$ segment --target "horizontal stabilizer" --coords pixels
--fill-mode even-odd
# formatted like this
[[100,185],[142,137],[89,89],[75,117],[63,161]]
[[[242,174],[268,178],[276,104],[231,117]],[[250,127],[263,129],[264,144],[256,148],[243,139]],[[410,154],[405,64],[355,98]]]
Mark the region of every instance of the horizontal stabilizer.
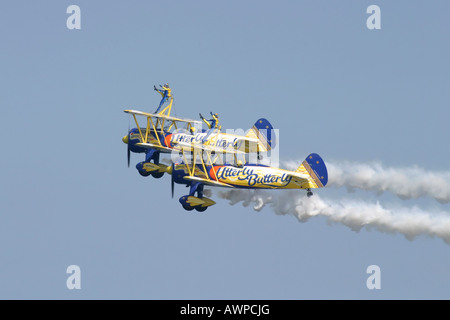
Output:
[[298,181],[299,182],[305,181],[304,182],[308,181],[308,180],[310,176],[306,174],[298,172],[291,172],[290,171],[289,176],[294,177],[292,178]]

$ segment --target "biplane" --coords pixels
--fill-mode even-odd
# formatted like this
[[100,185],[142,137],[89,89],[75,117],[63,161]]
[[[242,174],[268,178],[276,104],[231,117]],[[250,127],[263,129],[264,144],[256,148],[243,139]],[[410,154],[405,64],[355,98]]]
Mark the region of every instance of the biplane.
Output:
[[[276,137],[272,126],[269,121],[263,118],[257,120],[253,126],[243,135],[222,132],[220,127],[207,130],[202,129],[202,122],[194,120],[174,117],[170,115],[174,97],[171,94],[169,104],[162,110],[156,114],[133,110],[123,110],[133,117],[136,127],[128,130],[128,134],[121,139],[127,146],[128,167],[130,163],[130,153],[145,153],[145,160],[135,165],[142,177],[151,175],[156,178],[161,178],[166,170],[166,165],[160,163],[160,154],[176,151],[192,151],[199,148],[213,153],[218,152],[232,154],[245,154],[255,153],[258,159],[262,160],[262,154],[271,150],[276,146]],[[138,121],[138,117],[144,119],[144,123]]]
[[[221,127],[210,129],[215,131],[201,130],[201,121],[179,118],[170,116],[170,111],[173,101],[173,95],[168,106],[156,114],[133,110],[124,110],[133,117],[137,127],[129,130],[127,135],[123,137],[123,142],[127,144],[128,166],[130,162],[130,153],[145,153],[145,161],[137,163],[136,167],[141,176],[151,175],[156,178],[160,178],[166,173],[171,174],[171,188],[173,197],[175,184],[183,184],[190,188],[188,194],[180,197],[179,201],[184,209],[190,211],[195,209],[201,213],[216,202],[204,196],[204,186],[211,186],[241,189],[305,189],[308,197],[312,195],[311,189],[324,187],[328,180],[328,174],[324,161],[318,154],[312,153],[300,165],[296,171],[290,171],[249,161],[249,154],[253,153],[257,155],[257,160],[261,159],[261,153],[270,151],[275,145],[276,141],[272,125],[264,118],[259,119],[245,135],[238,135],[221,132]],[[160,159],[160,153],[171,153],[171,165],[161,164]],[[139,125],[138,116],[145,119],[145,125]]]
[[201,212],[206,210],[210,206],[216,203],[203,195],[203,190],[204,186],[215,186],[228,188],[245,189],[306,189],[308,198],[313,195],[311,189],[324,187],[327,183],[328,179],[328,173],[324,162],[318,154],[313,153],[309,155],[295,171],[291,171],[259,164],[226,163],[222,164],[214,164],[215,160],[211,157],[211,153],[207,151],[206,161],[199,154],[205,152],[201,149],[195,157],[195,151],[191,161],[185,157],[167,167],[166,170],[171,176],[172,198],[174,193],[174,183],[183,184],[190,187],[189,194],[182,196],[179,200],[183,208],[189,211],[194,209]]

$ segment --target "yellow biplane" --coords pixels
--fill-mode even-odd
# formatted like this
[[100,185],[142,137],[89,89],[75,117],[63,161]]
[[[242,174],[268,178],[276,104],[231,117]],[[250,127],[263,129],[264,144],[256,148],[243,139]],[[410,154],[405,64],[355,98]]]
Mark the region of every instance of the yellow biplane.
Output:
[[167,167],[166,173],[171,174],[172,198],[174,191],[174,183],[183,184],[190,187],[189,194],[182,196],[179,201],[184,209],[189,211],[194,209],[201,212],[216,203],[203,195],[203,189],[205,185],[241,189],[306,189],[308,198],[313,195],[311,189],[324,187],[327,183],[328,179],[328,173],[324,162],[318,154],[312,153],[301,164],[296,171],[291,171],[259,164],[226,163],[220,164],[216,164],[209,151],[207,151],[208,156],[206,161],[197,153],[190,162],[183,154],[183,159],[173,163],[171,167]]
[[202,122],[170,116],[174,98],[171,94],[168,105],[159,112],[155,114],[134,110],[123,110],[134,118],[136,127],[128,131],[127,135],[122,138],[123,142],[127,144],[128,167],[130,163],[130,153],[145,153],[145,161],[138,163],[136,167],[141,175],[146,176],[151,175],[157,178],[161,177],[166,170],[166,166],[160,163],[160,154],[187,151],[193,152],[195,148],[205,150],[213,153],[232,154],[242,154],[255,153],[260,161],[263,152],[267,152],[276,146],[275,135],[272,125],[264,118],[259,119],[245,135],[221,132],[221,126],[204,131],[201,126]]
[[[264,118],[259,119],[246,135],[239,135],[221,132],[221,127],[212,128],[208,131],[201,130],[200,121],[178,118],[170,116],[174,96],[170,96],[169,105],[160,112],[156,114],[133,110],[124,110],[133,117],[137,127],[130,130],[123,140],[127,145],[129,166],[131,152],[145,153],[145,161],[138,163],[136,167],[141,175],[146,176],[151,175],[156,178],[160,178],[165,173],[171,174],[171,186],[173,198],[175,183],[186,185],[190,187],[189,194],[182,196],[179,200],[185,210],[196,210],[202,212],[216,203],[212,200],[203,195],[204,185],[230,188],[249,189],[306,189],[308,197],[312,195],[311,189],[323,187],[327,184],[328,178],[327,170],[324,162],[318,154],[312,153],[303,162],[296,171],[291,171],[250,162],[246,158],[252,152],[257,154],[259,159],[260,153],[270,151],[275,145],[275,138],[272,125]],[[172,164],[168,166],[160,163],[160,153],[170,153]],[[145,125],[139,125],[138,117],[145,119]]]

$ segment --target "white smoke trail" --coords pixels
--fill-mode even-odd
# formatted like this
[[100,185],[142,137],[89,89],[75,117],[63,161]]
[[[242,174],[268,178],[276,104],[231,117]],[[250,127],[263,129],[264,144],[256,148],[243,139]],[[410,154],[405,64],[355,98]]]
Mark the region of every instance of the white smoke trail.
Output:
[[297,190],[283,190],[283,193],[276,193],[272,191],[258,190],[233,190],[218,193],[220,198],[227,199],[233,205],[240,202],[245,206],[253,205],[254,210],[259,211],[266,205],[270,206],[277,214],[292,214],[297,217],[299,221],[304,222],[314,216],[324,216],[330,221],[344,224],[356,232],[364,228],[369,229],[373,228],[382,232],[403,234],[407,239],[412,240],[420,235],[442,238],[446,243],[450,245],[450,213],[446,212],[429,213],[416,207],[410,208],[399,208],[394,211],[383,207],[378,203],[373,204],[357,201],[343,201],[339,203],[326,202],[320,199],[317,194],[310,198],[299,194]]
[[[387,167],[383,167],[381,163],[374,162],[366,164],[347,162],[336,163],[330,162],[326,162],[329,176],[328,187],[346,187],[349,192],[358,189],[373,191],[378,194],[388,191],[404,200],[413,198],[426,197],[430,197],[442,203],[450,203],[450,172],[434,172],[428,171],[416,166],[401,168]],[[285,163],[286,167],[291,170],[295,170],[299,164],[291,161]]]

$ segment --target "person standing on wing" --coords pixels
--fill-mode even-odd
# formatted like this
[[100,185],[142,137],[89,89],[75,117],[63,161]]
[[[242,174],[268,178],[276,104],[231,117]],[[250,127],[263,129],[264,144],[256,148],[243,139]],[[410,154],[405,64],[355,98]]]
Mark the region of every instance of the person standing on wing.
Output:
[[201,113],[199,113],[200,118],[206,123],[209,129],[213,129],[218,127],[218,114],[216,113],[214,114],[213,115],[211,111],[210,114],[212,115],[212,119],[208,119],[208,120],[203,117]]
[[155,113],[158,113],[160,110],[163,104],[169,100],[172,96],[171,94],[171,90],[168,83],[167,83],[162,86],[160,84],[161,89],[156,88],[156,86],[154,86],[154,90],[160,93],[162,97],[162,99]]
[[214,130],[214,129],[219,128],[218,121],[219,123],[219,117],[217,113],[213,114],[212,112],[209,113],[212,115],[212,119],[208,119],[208,120],[203,117],[201,113],[199,113],[200,117],[207,125],[209,129],[206,135],[202,140],[202,143],[206,143],[205,142],[209,136]]

